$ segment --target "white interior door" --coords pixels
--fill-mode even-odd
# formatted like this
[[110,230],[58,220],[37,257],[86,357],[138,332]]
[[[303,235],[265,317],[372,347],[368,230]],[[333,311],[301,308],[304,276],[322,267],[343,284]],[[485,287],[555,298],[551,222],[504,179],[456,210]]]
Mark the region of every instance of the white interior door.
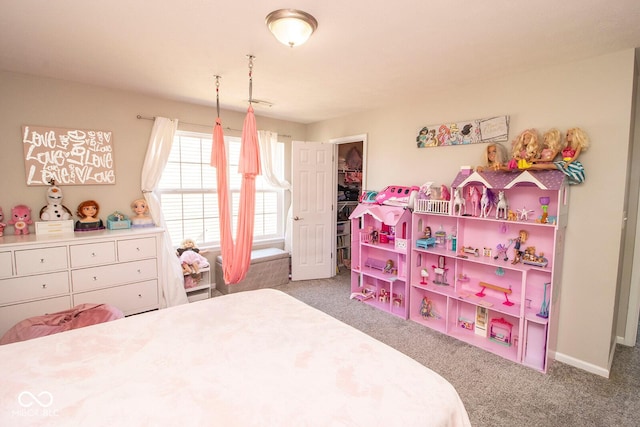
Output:
[[324,143],[292,141],[292,248],[291,252],[292,262],[292,280],[305,280],[319,278],[325,278],[333,276],[334,270],[332,255],[332,241],[334,235],[333,224],[333,154],[334,144]]

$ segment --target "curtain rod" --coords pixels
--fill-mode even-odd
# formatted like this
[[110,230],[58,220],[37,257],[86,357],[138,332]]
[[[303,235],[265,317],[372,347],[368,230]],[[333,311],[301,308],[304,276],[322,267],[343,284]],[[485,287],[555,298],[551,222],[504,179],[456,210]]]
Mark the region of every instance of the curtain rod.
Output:
[[[190,125],[212,128],[213,128],[214,125],[204,124],[185,122],[179,120],[179,123]],[[155,120],[155,117],[146,117],[139,114],[138,113],[137,118],[138,119],[148,120],[152,121]],[[242,130],[240,129],[236,129],[228,127],[225,127],[222,129],[231,131],[242,132]],[[277,133],[279,137],[291,138],[291,135]]]

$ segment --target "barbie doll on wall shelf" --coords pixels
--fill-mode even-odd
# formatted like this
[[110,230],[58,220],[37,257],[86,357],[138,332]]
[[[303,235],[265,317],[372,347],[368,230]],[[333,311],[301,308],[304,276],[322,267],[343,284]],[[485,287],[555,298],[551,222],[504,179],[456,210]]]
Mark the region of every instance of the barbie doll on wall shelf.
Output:
[[506,152],[504,148],[505,147],[498,143],[491,143],[486,146],[486,150],[484,152],[484,165],[475,167],[477,172],[490,171],[494,171],[499,170],[503,168],[506,157]]
[[557,169],[563,172],[568,178],[568,184],[578,184],[584,182],[585,178],[585,171],[581,162],[577,160],[582,152],[586,151],[589,146],[589,139],[586,133],[581,128],[572,128],[567,131],[565,140],[566,144],[561,150],[561,159],[553,162],[541,163],[536,164],[535,169]]
[[521,170],[528,169],[532,166],[534,160],[539,159],[541,150],[538,132],[536,129],[527,129],[520,134],[512,143],[512,158],[508,165],[508,170],[513,170],[517,169]]

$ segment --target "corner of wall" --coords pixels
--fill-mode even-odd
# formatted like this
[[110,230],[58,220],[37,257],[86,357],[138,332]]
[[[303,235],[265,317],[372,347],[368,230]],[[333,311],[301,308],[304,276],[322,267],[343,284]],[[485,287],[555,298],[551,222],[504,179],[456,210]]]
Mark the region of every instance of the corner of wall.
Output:
[[611,363],[613,359],[613,355],[610,356],[608,367],[606,369],[602,367],[595,365],[579,359],[574,358],[565,354],[557,352],[551,356],[557,361],[577,368],[609,379]]

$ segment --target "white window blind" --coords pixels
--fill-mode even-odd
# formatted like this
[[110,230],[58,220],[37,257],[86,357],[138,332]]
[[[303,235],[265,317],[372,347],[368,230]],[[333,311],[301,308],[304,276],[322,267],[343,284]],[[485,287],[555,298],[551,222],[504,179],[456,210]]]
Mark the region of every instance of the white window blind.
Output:
[[[174,246],[179,246],[184,239],[191,238],[200,246],[220,246],[220,236],[217,187],[215,169],[209,165],[212,143],[211,134],[178,131],[175,136],[170,156],[159,184],[159,190],[163,214]],[[270,186],[259,175],[256,180],[256,202],[255,209],[254,242],[284,238],[284,191]],[[242,176],[237,172],[241,145],[241,140],[237,137],[224,137],[228,164],[228,180],[232,209],[232,218],[233,235],[235,240],[238,219],[238,210]],[[279,143],[276,158],[276,172],[282,179],[284,168],[284,144]]]

